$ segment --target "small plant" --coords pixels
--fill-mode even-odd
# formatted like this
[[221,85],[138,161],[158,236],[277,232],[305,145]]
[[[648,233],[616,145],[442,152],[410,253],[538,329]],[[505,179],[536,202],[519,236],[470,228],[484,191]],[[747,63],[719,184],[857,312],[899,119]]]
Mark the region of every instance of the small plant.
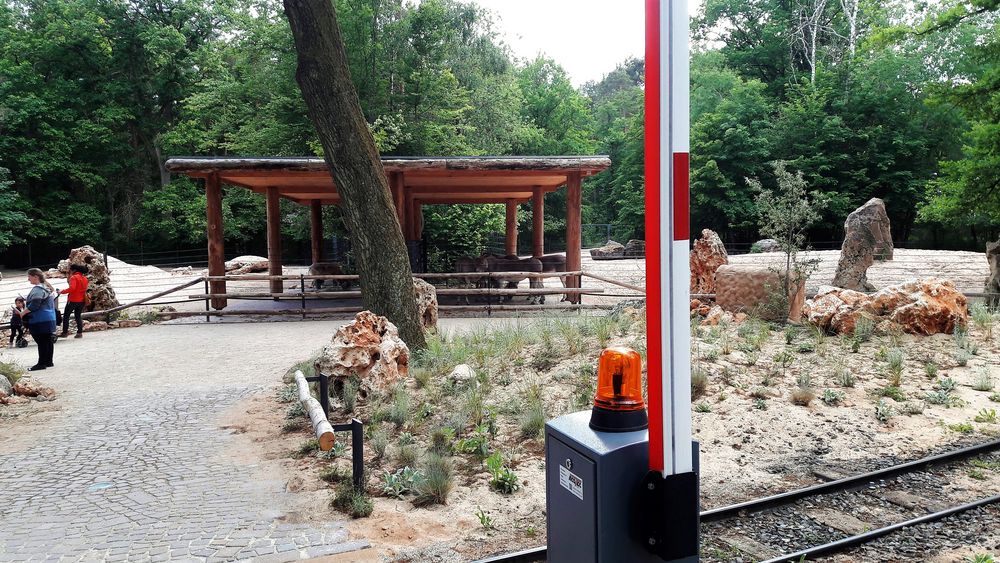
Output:
[[480,508],[477,507],[476,515],[480,523],[482,528],[489,530],[493,529],[494,527],[492,518]]
[[808,341],[804,341],[797,344],[796,351],[800,353],[813,353],[816,349],[814,342]]
[[373,510],[373,505],[371,499],[362,491],[358,491],[349,483],[343,483],[337,489],[336,495],[331,504],[337,509],[348,514],[353,518],[369,517]]
[[719,356],[719,350],[716,348],[708,348],[705,353],[703,357],[706,361],[713,362],[717,360]]
[[906,396],[900,387],[890,385],[876,391],[876,394],[882,397],[890,398],[897,402],[906,402]]
[[545,427],[546,415],[541,394],[541,388],[535,384],[528,389],[527,404],[525,409],[521,414],[519,422],[521,436],[525,438],[537,438]]
[[952,424],[947,425],[947,428],[955,432],[966,434],[970,434],[974,432],[974,428],[972,424],[968,422]]
[[408,466],[406,466],[394,472],[385,471],[383,474],[383,493],[391,497],[401,499],[407,494],[416,492],[417,487],[423,479],[422,473]]
[[768,406],[766,400],[762,398],[756,398],[753,402],[753,407],[758,410],[767,410]]
[[972,355],[969,351],[963,348],[960,348],[955,350],[954,357],[955,361],[958,366],[966,366],[971,359]]
[[970,464],[977,468],[989,470],[994,471],[1000,471],[1000,461],[995,460],[979,459],[974,459],[970,461]]
[[342,389],[341,398],[344,412],[348,414],[353,413],[356,407],[358,394],[360,387],[360,383],[357,378],[352,376],[344,384]]
[[426,506],[434,504],[445,504],[453,486],[453,479],[451,463],[447,458],[431,453],[425,459],[422,473],[424,477],[417,486],[417,495],[413,502],[414,506]]
[[840,387],[851,388],[855,386],[855,380],[853,375],[847,366],[841,361],[840,361],[835,364],[833,375],[835,381]]
[[709,413],[712,411],[711,406],[706,403],[702,402],[695,405],[695,411],[699,413]]
[[823,403],[832,406],[839,404],[846,398],[846,394],[842,391],[830,389],[824,389],[821,399]]
[[856,321],[853,335],[855,340],[861,343],[869,341],[874,333],[875,325],[875,321],[869,317],[863,316],[859,316]]
[[[692,398],[698,398],[705,394],[708,383],[708,376],[704,369],[699,366],[691,369],[691,388]],[[588,402],[592,401],[593,393],[588,396]]]
[[997,402],[1000,403],[1000,393],[993,393],[989,396],[989,400],[993,402]]
[[799,387],[809,389],[813,387],[813,383],[811,375],[807,373],[802,373],[796,377],[796,382]]
[[992,339],[992,333],[994,321],[994,317],[988,308],[983,303],[977,303],[970,307],[970,316],[975,324],[984,334],[986,340]]
[[982,553],[984,554],[976,554],[971,557],[966,557],[964,561],[968,563],[995,563],[994,555]]
[[334,460],[346,454],[348,447],[346,441],[336,441],[329,451],[321,451],[316,454],[321,459]]
[[399,465],[406,466],[415,466],[419,456],[419,451],[416,445],[408,444],[400,447],[396,456],[396,460]]
[[801,406],[808,406],[816,397],[814,389],[799,387],[793,391],[791,395],[791,402],[796,405]]
[[900,407],[901,413],[908,415],[918,415],[924,413],[924,403],[920,402],[906,402]]
[[987,478],[984,472],[978,469],[972,469],[968,471],[968,477],[978,480],[986,480]]
[[993,424],[997,422],[997,411],[994,409],[989,409],[983,408],[978,413],[975,418],[975,422],[984,423],[988,423]]
[[928,393],[925,398],[927,403],[939,405],[949,406],[954,402],[954,398],[949,391],[939,389],[935,391]]
[[417,442],[413,434],[409,432],[401,432],[397,438],[397,444],[400,446],[404,446],[414,444]]
[[401,385],[396,387],[393,393],[393,400],[389,410],[389,415],[388,420],[394,423],[398,428],[403,426],[408,419],[409,415],[410,402],[409,395],[404,387]]
[[[298,400],[297,385],[286,385],[278,389],[277,394],[277,400],[281,403],[290,403]],[[0,377],[2,377],[1,373]]]
[[380,424],[371,431],[368,441],[377,460],[381,460],[384,456],[389,444],[389,435],[385,428]]
[[455,431],[453,428],[445,427],[436,427],[431,432],[431,442],[429,451],[440,456],[452,455],[454,445]]
[[456,450],[462,453],[471,454],[481,461],[489,456],[489,440],[488,429],[481,425],[476,427],[470,437],[459,440],[456,446]]
[[305,416],[306,412],[301,402],[295,402],[289,406],[286,410],[285,418],[288,420],[292,420],[301,418]]
[[886,354],[887,367],[890,377],[890,385],[897,387],[901,386],[902,375],[904,367],[904,354],[902,350],[898,348],[893,348]]
[[876,419],[884,423],[889,421],[893,417],[895,413],[891,405],[884,399],[880,399],[876,405],[875,412]]
[[312,438],[305,441],[296,449],[295,454],[300,457],[313,453],[319,449],[319,442],[316,438]]
[[745,353],[745,362],[747,366],[753,366],[757,364],[759,360],[760,353],[757,351],[750,351]]
[[939,380],[935,388],[942,391],[949,392],[954,391],[958,385],[956,381],[950,378],[944,378]]
[[972,387],[977,391],[988,392],[994,390],[994,380],[988,366],[984,366],[978,370]]
[[795,358],[793,355],[786,351],[782,351],[774,356],[773,361],[777,364],[781,366],[782,370],[782,376],[784,376],[787,371],[787,368],[794,362]]
[[319,472],[319,478],[325,482],[336,483],[340,482],[350,477],[349,473],[335,465],[330,465]]
[[500,452],[496,452],[485,460],[488,469],[491,474],[490,486],[502,494],[511,494],[520,488],[520,483],[516,474],[506,465]]
[[421,366],[417,367],[413,367],[410,372],[413,376],[418,388],[424,389],[429,386],[434,375],[434,371],[428,368]]
[[797,335],[799,331],[797,326],[793,325],[788,325],[784,328],[783,332],[786,345],[790,345],[794,342]]
[[938,365],[931,361],[928,361],[924,363],[923,369],[928,379],[935,379],[938,375]]

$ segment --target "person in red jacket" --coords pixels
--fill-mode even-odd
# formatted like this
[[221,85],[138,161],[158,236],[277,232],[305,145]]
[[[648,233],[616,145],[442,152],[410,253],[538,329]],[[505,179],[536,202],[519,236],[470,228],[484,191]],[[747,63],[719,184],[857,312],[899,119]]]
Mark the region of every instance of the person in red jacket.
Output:
[[60,294],[68,294],[68,301],[65,308],[62,320],[62,332],[60,336],[66,338],[69,333],[70,313],[74,314],[77,327],[77,332],[74,338],[82,338],[83,332],[82,314],[85,304],[85,297],[89,282],[85,274],[90,270],[85,265],[73,264],[70,267],[72,274],[69,280],[69,288],[61,291]]

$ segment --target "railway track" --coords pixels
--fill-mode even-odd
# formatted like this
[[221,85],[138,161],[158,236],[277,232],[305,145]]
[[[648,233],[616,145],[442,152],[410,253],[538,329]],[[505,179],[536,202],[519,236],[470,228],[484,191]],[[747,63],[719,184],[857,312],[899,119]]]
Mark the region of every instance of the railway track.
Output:
[[[702,512],[702,561],[755,561],[769,563],[805,560],[850,550],[922,524],[935,522],[982,508],[1000,505],[1000,439],[789,492]],[[545,560],[545,547],[483,559],[480,563],[518,563]],[[916,553],[900,553],[904,557],[919,557],[919,545]]]

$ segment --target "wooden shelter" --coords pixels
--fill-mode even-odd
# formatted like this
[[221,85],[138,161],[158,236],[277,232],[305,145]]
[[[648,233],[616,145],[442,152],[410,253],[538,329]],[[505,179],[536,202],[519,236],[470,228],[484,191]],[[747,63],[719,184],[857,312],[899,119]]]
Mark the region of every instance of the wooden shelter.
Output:
[[[602,171],[611,165],[608,156],[558,156],[554,157],[383,157],[382,161],[403,235],[408,243],[421,240],[423,227],[421,207],[426,204],[506,203],[506,254],[517,254],[517,204],[533,201],[533,256],[544,255],[544,194],[567,186],[566,238],[567,242],[567,271],[579,271],[581,242],[581,179]],[[207,228],[210,277],[225,274],[221,194],[222,184],[246,188],[266,196],[269,274],[280,275],[282,271],[279,202],[282,197],[311,208],[312,261],[323,261],[321,206],[340,203],[340,196],[323,158],[178,157],[166,161],[167,171],[204,179],[207,199]],[[213,294],[225,293],[225,281],[215,281],[211,290]],[[282,282],[274,279],[271,290],[276,293],[282,292]],[[225,299],[214,299],[213,308],[225,308]]]

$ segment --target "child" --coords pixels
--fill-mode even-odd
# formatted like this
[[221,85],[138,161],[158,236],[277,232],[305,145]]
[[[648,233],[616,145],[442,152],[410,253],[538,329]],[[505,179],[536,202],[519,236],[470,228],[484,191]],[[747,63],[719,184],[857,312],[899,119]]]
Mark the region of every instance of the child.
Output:
[[10,322],[10,345],[13,346],[17,342],[24,338],[24,331],[21,313],[25,308],[25,299],[19,296],[15,300],[15,301]]

